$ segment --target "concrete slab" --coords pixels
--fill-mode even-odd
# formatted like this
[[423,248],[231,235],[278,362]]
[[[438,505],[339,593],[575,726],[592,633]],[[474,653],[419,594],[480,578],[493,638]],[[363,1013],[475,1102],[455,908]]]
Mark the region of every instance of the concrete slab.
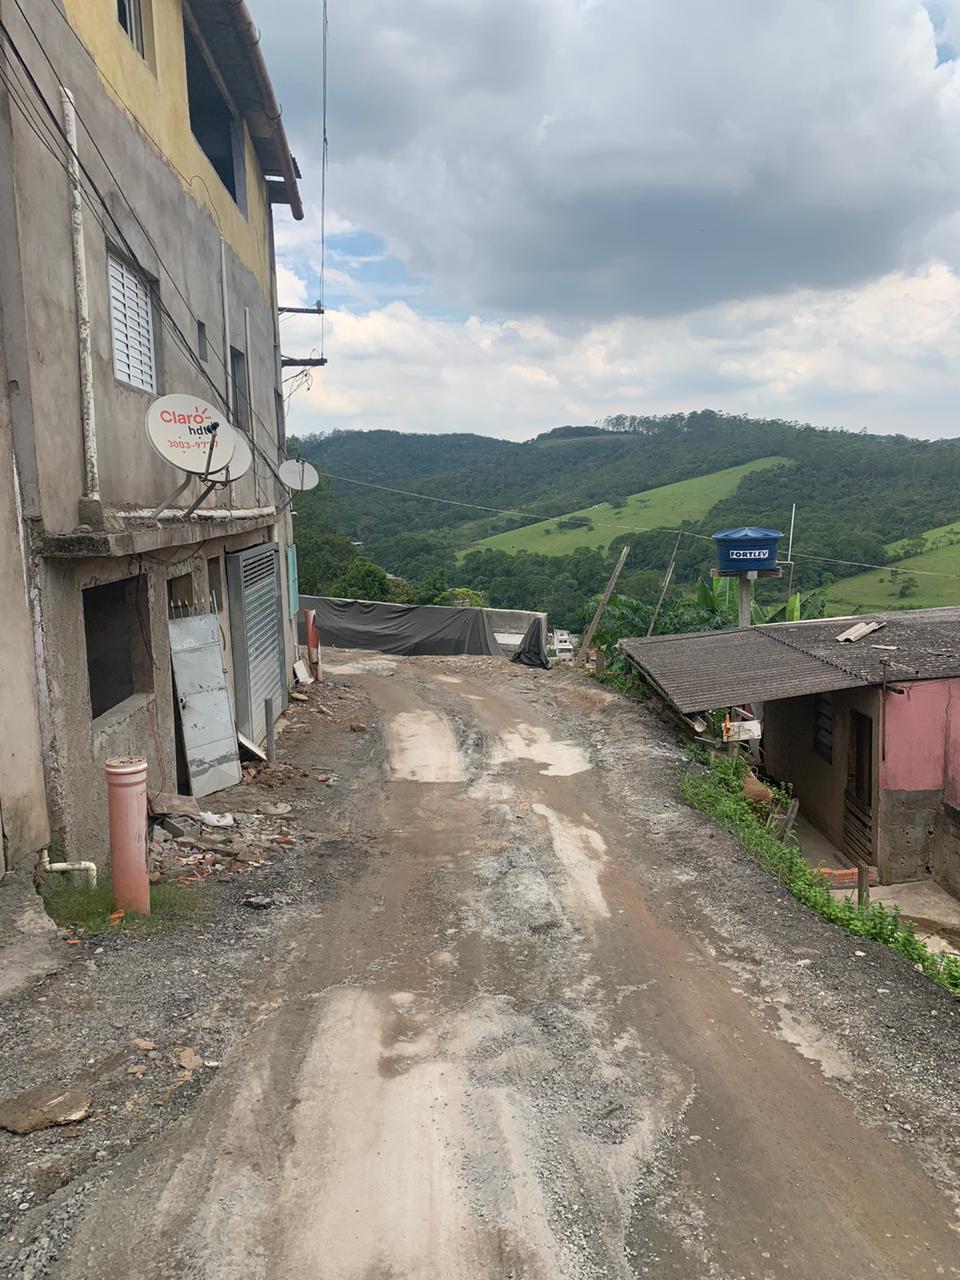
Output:
[[803,815],[799,814],[794,827],[804,859],[810,867],[846,868],[853,865],[829,839],[806,819]]
[[[949,951],[960,953],[960,901],[931,879],[870,888],[870,900],[899,908],[902,915],[916,923],[919,935],[934,952]],[[839,899],[855,897],[855,893],[845,890],[835,890],[833,895]]]

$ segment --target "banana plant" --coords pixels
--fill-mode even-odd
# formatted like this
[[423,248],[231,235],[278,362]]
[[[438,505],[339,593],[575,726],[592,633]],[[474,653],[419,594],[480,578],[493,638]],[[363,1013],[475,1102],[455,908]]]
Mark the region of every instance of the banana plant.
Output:
[[763,607],[754,600],[751,604],[751,620],[754,625],[773,622],[793,622],[824,617],[826,596],[822,589],[815,589],[805,594],[794,592],[783,605]]
[[[760,605],[755,599],[751,599],[751,624],[756,625],[773,622],[792,622],[823,617],[825,610],[825,592],[821,589],[815,589],[807,593],[794,592],[784,604],[767,606]],[[696,605],[713,621],[721,626],[735,626],[738,622],[734,581],[731,577],[699,579],[696,591]]]

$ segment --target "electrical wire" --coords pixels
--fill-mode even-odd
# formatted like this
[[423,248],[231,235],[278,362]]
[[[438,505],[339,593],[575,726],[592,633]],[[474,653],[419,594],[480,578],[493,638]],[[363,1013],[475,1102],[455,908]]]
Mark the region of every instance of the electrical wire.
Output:
[[[534,520],[538,523],[569,518],[570,512],[563,515],[547,515],[499,508],[410,491],[344,476],[316,467],[320,473],[328,478],[359,486],[413,498],[482,511],[486,513],[503,515]],[[865,569],[890,570],[918,575],[960,579],[960,574],[917,569],[899,570],[895,562],[881,565],[799,553],[794,549],[794,558]],[[705,542],[713,542],[713,537],[690,530],[665,526],[658,526],[642,529],[614,522],[606,527],[634,534],[659,533],[679,534],[683,537]]]
[[[45,137],[40,113],[30,110],[21,94],[23,82],[16,76],[17,89],[2,71],[0,76],[27,125],[48,152],[69,176],[66,155],[56,151],[49,140],[60,141],[71,151],[66,134],[6,25],[0,20],[0,31],[12,50],[22,72],[53,124],[53,131],[47,125]],[[325,256],[325,205],[328,156],[327,114],[327,64],[328,30],[327,0],[323,0],[321,215],[321,261],[319,285],[321,312],[321,356],[323,352],[323,312]],[[408,497],[536,521],[555,520],[567,517],[516,511],[408,491],[323,471],[330,479]],[[192,320],[197,320],[183,290],[167,265],[79,110],[75,113],[107,172]],[[82,174],[99,201],[99,209],[81,184],[81,195],[104,234],[110,234],[100,210],[107,215],[128,256],[145,277],[149,277],[93,177],[79,156],[74,153]],[[154,290],[154,302],[169,333],[226,410],[228,398],[211,377],[170,310]],[[793,558],[848,567],[879,570],[896,567],[793,552]],[[687,530],[661,526],[640,530],[616,522],[608,527],[631,533],[665,532],[709,542],[711,537]],[[62,83],[59,73],[19,0],[14,2],[57,82]],[[257,442],[251,430],[249,443],[279,481],[277,466]],[[295,391],[310,383],[309,370],[293,376],[293,384],[284,401],[286,409]],[[909,568],[910,575],[960,579],[960,574]],[[67,24],[75,38],[117,97],[122,99],[75,31]],[[273,432],[250,404],[251,419],[273,440]],[[207,350],[229,377],[223,356],[212,346]],[[193,182],[173,166],[188,187]],[[54,0],[50,0],[56,12],[67,21]],[[12,64],[4,57],[5,68],[13,70]]]
[[[185,294],[164,260],[79,110],[75,108],[76,115],[117,190],[156,256],[158,262],[183,303],[194,324],[198,321]],[[228,408],[226,393],[219,388],[194,352],[189,340],[161,298],[154,292],[154,301],[167,328],[181,349],[210,387],[224,409]],[[69,144],[64,130],[5,24],[0,20],[0,30],[13,51],[36,96],[41,102],[57,133],[69,149]],[[77,161],[83,176],[97,196],[125,251],[144,276],[149,276],[95,181],[78,154]],[[14,1],[56,81],[62,83],[61,77],[19,0]],[[255,434],[252,430],[249,437],[251,445],[279,481],[276,465],[256,442]],[[273,443],[273,433],[256,410],[250,405],[252,418]],[[212,345],[208,350],[223,370],[225,378],[230,376],[221,354]],[[278,458],[282,452],[277,441]]]
[[322,70],[321,111],[322,133],[320,217],[320,270],[318,286],[318,299],[320,310],[321,335],[320,340],[320,355],[324,356],[325,324],[325,261],[326,239],[326,187],[328,163],[327,107],[328,95],[328,9],[327,0],[322,1]]

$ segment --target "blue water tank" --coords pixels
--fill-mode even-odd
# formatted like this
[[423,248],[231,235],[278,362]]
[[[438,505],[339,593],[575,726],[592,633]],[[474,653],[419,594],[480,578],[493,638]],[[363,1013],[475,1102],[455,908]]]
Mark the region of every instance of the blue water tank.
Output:
[[740,573],[756,570],[772,570],[777,566],[778,541],[784,536],[781,531],[751,527],[742,527],[714,533],[712,536],[717,546],[718,568],[722,573]]

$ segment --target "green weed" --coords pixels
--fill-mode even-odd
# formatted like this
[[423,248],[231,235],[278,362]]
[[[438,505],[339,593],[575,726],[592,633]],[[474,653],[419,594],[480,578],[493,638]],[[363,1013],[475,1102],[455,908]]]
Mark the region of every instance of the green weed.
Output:
[[83,885],[73,885],[71,876],[56,874],[45,877],[42,892],[47,912],[60,927],[75,927],[91,935],[119,932],[136,933],[154,932],[173,928],[209,910],[208,900],[195,889],[172,883],[153,884],[150,891],[151,911],[149,915],[128,911],[119,923],[111,924],[109,918],[113,910],[112,890],[108,879],[100,881],[94,891]]
[[707,760],[704,768],[684,770],[679,781],[681,793],[688,804],[715,819],[722,828],[738,838],[766,870],[777,876],[794,897],[823,918],[856,936],[879,942],[904,956],[928,977],[960,998],[960,956],[933,954],[918,937],[912,921],[902,919],[898,910],[875,902],[863,908],[850,899],[835,900],[825,876],[807,866],[794,837],[787,842],[781,841],[767,820],[752,807],[742,792],[742,781],[749,765],[741,756],[715,756]]

